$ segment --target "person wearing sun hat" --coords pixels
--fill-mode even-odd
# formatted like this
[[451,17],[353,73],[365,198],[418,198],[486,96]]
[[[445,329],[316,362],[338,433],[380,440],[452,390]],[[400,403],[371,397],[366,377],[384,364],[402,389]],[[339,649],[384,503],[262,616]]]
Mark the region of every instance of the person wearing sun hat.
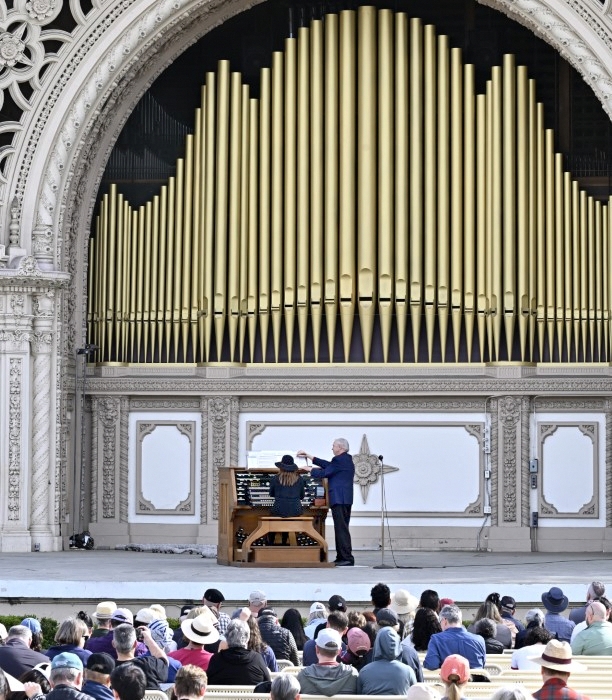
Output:
[[575,623],[560,614],[567,609],[569,602],[568,598],[559,587],[552,587],[546,592],[542,593],[541,598],[543,604],[547,611],[545,615],[544,626],[554,636],[561,641],[570,642]]
[[542,688],[532,694],[536,700],[589,700],[585,696],[568,687],[567,682],[572,672],[586,671],[587,667],[580,663],[573,660],[571,647],[567,642],[551,639],[540,656],[531,659],[541,667],[542,678],[544,682]]
[[187,646],[183,648],[169,653],[168,656],[180,662],[183,666],[188,665],[194,665],[206,671],[213,654],[204,649],[204,644],[211,644],[215,642],[219,639],[219,634],[213,623],[213,616],[210,611],[194,618],[184,620],[181,624],[184,639],[188,640]]
[[301,501],[304,497],[305,491],[304,482],[298,472],[298,466],[291,455],[284,455],[280,461],[275,463],[281,473],[272,477],[269,489],[269,495],[275,499],[269,515],[276,517],[296,517],[302,515],[303,510]]

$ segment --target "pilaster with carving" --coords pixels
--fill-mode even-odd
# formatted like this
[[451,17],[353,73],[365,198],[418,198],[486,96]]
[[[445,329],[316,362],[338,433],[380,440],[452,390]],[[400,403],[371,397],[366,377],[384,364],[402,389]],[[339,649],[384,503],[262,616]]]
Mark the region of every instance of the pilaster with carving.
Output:
[[120,473],[120,421],[121,415],[120,406],[121,400],[113,397],[105,397],[99,401],[98,426],[98,463],[97,467],[98,475],[98,500],[99,520],[114,520],[118,518],[117,507],[119,500],[117,496],[118,486],[117,477]]
[[612,527],[612,400],[606,399],[605,404],[606,426],[605,461],[606,461],[605,468],[606,482],[605,492],[606,514],[606,527]]
[[209,460],[209,451],[208,447],[209,443],[208,406],[208,400],[202,397],[200,401],[201,423],[201,441],[200,464],[200,520],[201,524],[206,524],[208,517],[208,494],[209,472],[208,468]]
[[219,468],[230,464],[231,457],[231,409],[232,399],[224,397],[214,397],[209,399],[208,404],[209,421],[212,428],[212,451],[211,458],[212,476],[212,519],[218,519]]
[[520,458],[521,428],[520,424],[521,416],[521,399],[517,397],[508,396],[498,399],[498,423],[497,427],[499,446],[497,466],[498,476],[498,506],[499,510],[498,525],[519,525],[521,517],[520,502],[521,497],[520,486]]
[[91,404],[92,418],[91,425],[92,434],[91,439],[90,498],[91,499],[90,506],[91,522],[94,523],[98,522],[98,439],[99,403],[100,399],[97,397],[92,397]]
[[119,440],[120,444],[119,455],[119,520],[124,523],[128,523],[128,494],[129,460],[128,452],[129,444],[129,398],[124,396],[120,401],[120,410],[121,414],[120,425],[120,436]]
[[530,414],[531,402],[529,397],[523,397],[521,400],[521,413],[520,474],[520,484],[521,504],[520,508],[521,518],[521,525],[525,527],[530,527],[530,505],[529,500],[530,496],[529,473],[530,451]]

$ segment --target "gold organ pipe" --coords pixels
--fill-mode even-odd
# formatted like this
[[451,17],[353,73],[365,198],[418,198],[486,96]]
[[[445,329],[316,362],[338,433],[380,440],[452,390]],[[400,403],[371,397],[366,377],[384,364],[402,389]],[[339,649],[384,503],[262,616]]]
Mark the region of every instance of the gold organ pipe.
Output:
[[138,361],[137,353],[139,348],[136,342],[136,320],[137,304],[138,272],[139,229],[139,221],[138,210],[133,209],[131,212],[131,237],[130,270],[130,296],[128,322],[130,339],[129,342],[129,360],[132,362]]
[[[372,297],[374,302],[378,293],[379,313],[384,362],[388,362],[392,321],[394,268],[394,247],[391,242],[398,236],[398,231],[394,229],[394,117],[396,111],[393,98],[394,78],[394,30],[393,13],[389,10],[381,10],[378,14],[378,190],[378,227],[374,218],[373,227],[370,232],[373,257],[378,253],[378,280],[372,275]],[[376,168],[371,174],[372,184],[372,192],[376,193]],[[360,300],[360,317],[370,318],[365,312],[364,301]],[[375,273],[376,266],[370,263],[371,272]],[[365,267],[360,263],[360,277]],[[376,81],[376,70],[372,80]],[[376,201],[374,201],[374,213],[376,210]],[[374,314],[370,320],[373,326]],[[362,335],[365,328],[362,322]]]
[[492,169],[492,194],[491,198],[492,208],[491,217],[492,221],[491,240],[491,307],[493,342],[493,361],[499,361],[503,305],[503,223],[502,214],[505,208],[503,202],[503,146],[502,142],[503,132],[503,108],[502,93],[503,85],[502,68],[495,66],[492,70],[492,102],[491,131]]
[[145,246],[145,206],[140,206],[138,210],[138,221],[137,268],[135,280],[137,285],[136,298],[136,316],[135,320],[136,332],[136,352],[137,362],[146,362],[146,354],[144,359],[142,350],[144,310],[144,268]]
[[271,206],[271,70],[265,67],[261,71],[260,94],[260,166],[259,189],[259,262],[258,293],[260,336],[263,362],[266,362],[271,297],[270,282],[271,241],[270,236]]
[[555,204],[555,308],[557,350],[560,362],[563,356],[564,326],[563,322],[565,301],[564,296],[565,287],[564,280],[564,220],[563,157],[558,152],[555,156],[554,188]]
[[395,286],[394,293],[397,330],[400,362],[404,361],[408,302],[409,225],[409,184],[410,180],[409,161],[409,135],[410,131],[409,92],[409,66],[408,19],[406,13],[395,13],[395,146],[395,217],[394,221],[395,233]]
[[301,362],[305,361],[309,305],[309,289],[311,268],[310,251],[310,184],[309,180],[310,154],[310,44],[310,36],[307,28],[299,28],[298,33],[298,80],[297,114],[298,124],[297,161],[298,165],[297,180],[297,292],[296,298]]
[[507,53],[503,58],[503,142],[502,146],[503,188],[503,213],[501,250],[503,261],[503,295],[498,301],[498,309],[501,314],[503,302],[504,325],[508,360],[512,359],[512,353],[516,313],[516,274],[517,236],[516,205],[517,201],[516,182],[517,171],[516,116],[517,107],[516,96],[516,70],[514,56]]
[[155,351],[157,339],[156,334],[157,327],[158,301],[158,294],[160,274],[159,261],[159,228],[160,224],[159,219],[160,200],[159,195],[155,195],[153,199],[152,209],[151,244],[151,262],[150,317],[151,357],[151,361],[155,363]]
[[[166,267],[165,303],[164,307],[165,329],[164,339],[166,359],[169,363],[171,357],[173,320],[173,312],[174,308],[173,301],[174,277],[175,241],[176,220],[175,215],[176,187],[176,177],[170,177],[168,183],[167,216],[167,251],[166,258],[167,262]],[[177,362],[178,358],[174,355],[174,361]]]
[[515,308],[518,320],[520,351],[520,359],[524,362],[526,358],[529,328],[530,309],[529,298],[529,270],[531,251],[529,244],[529,227],[530,143],[529,102],[529,92],[528,75],[526,66],[519,66],[516,70],[516,178],[516,235],[517,291]]
[[536,144],[537,152],[536,173],[537,183],[536,210],[537,214],[536,219],[537,268],[536,277],[537,282],[536,299],[536,316],[538,336],[539,360],[544,361],[545,336],[546,328],[546,277],[547,273],[546,260],[545,172],[545,142],[543,105],[538,102],[536,115],[537,123],[537,140]]
[[339,136],[338,131],[340,123],[339,106],[339,21],[337,15],[332,14],[325,17],[325,102],[326,115],[325,128],[325,168],[324,231],[325,245],[324,249],[325,311],[329,353],[329,361],[333,363],[335,341],[336,319],[338,304],[338,277],[339,265],[338,261],[339,233]]
[[609,290],[610,280],[609,262],[610,250],[609,231],[608,212],[609,206],[605,204],[602,207],[601,217],[602,235],[602,291],[603,313],[602,317],[603,333],[603,361],[609,362],[609,351],[610,331],[609,327],[610,315],[610,288]]
[[[357,242],[357,294],[364,358],[367,363],[370,357],[375,307],[374,286],[376,271],[377,194],[381,196],[376,187],[377,172],[376,113],[377,102],[376,95],[376,9],[370,6],[360,7],[358,12],[357,77],[357,118],[350,111],[344,118],[357,121]],[[345,277],[343,297],[351,296],[352,273],[349,265],[344,272]],[[385,66],[381,63],[379,102],[390,77],[387,64],[387,75],[381,74]],[[390,164],[387,160],[384,173],[380,171],[378,179],[379,187]],[[345,333],[345,357],[348,358],[348,348],[350,344]],[[347,226],[342,240],[347,240],[349,235]],[[343,71],[349,71],[348,66],[343,65]],[[343,166],[349,165],[350,160],[345,160]],[[381,209],[388,203],[381,201]],[[379,44],[382,59],[383,46]],[[387,49],[391,48],[387,37]],[[343,316],[343,332],[346,325]],[[386,138],[391,138],[388,130]],[[345,63],[351,60],[346,56]]]
[[240,305],[240,255],[241,191],[242,175],[241,164],[242,154],[241,150],[242,138],[242,86],[240,73],[234,72],[231,74],[230,105],[229,191],[229,216],[227,258],[227,308],[229,339],[230,362],[236,361],[236,346],[238,338]]
[[588,247],[588,221],[587,196],[585,191],[580,191],[580,327],[582,346],[582,353],[583,361],[587,361],[588,319],[588,270],[589,264]]
[[612,328],[609,327],[612,322],[612,243],[609,238],[612,234],[612,197],[610,197],[605,208],[604,217],[604,245],[607,246],[607,254],[605,260],[605,271],[607,282],[605,301],[607,305],[607,322],[605,327],[607,332],[606,353],[605,358],[608,363],[612,354],[612,348],[609,347],[612,342]]
[[168,242],[167,236],[168,218],[168,187],[165,185],[160,188],[159,223],[159,263],[160,275],[157,292],[158,296],[157,309],[158,309],[157,322],[157,350],[158,362],[162,362],[164,347],[164,332],[167,309],[166,302],[166,283],[167,267],[166,263]]
[[[193,207],[192,230],[192,251],[191,258],[188,262],[191,268],[190,275],[191,282],[190,299],[190,327],[193,362],[198,362],[201,351],[198,332],[199,316],[199,311],[201,307],[201,268],[202,258],[201,243],[203,238],[202,215],[203,192],[202,171],[204,160],[202,147],[203,139],[202,135],[203,121],[202,107],[198,107],[195,111],[195,125],[193,141]],[[205,88],[201,88],[203,96]]]
[[597,274],[595,268],[595,235],[594,212],[594,202],[591,197],[587,197],[587,229],[588,233],[587,237],[588,245],[588,267],[587,271],[588,279],[588,300],[587,304],[588,312],[589,346],[589,353],[591,361],[595,361],[595,300],[596,278]]
[[206,229],[207,205],[207,197],[210,189],[207,170],[207,130],[208,110],[207,87],[205,83],[201,88],[200,126],[199,151],[196,146],[197,158],[199,162],[199,189],[194,185],[194,191],[198,193],[199,202],[197,206],[199,210],[197,227],[194,217],[194,235],[198,240],[198,258],[195,262],[195,270],[197,270],[197,281],[195,286],[197,313],[198,353],[193,359],[197,362],[204,363],[207,359],[206,332],[206,318],[207,314],[206,293],[206,267],[209,262],[205,259],[207,242]]
[[91,343],[97,344],[97,330],[94,326],[94,319],[95,297],[94,287],[96,276],[91,271],[97,268],[96,245],[100,237],[100,222],[98,216],[95,223],[95,237],[90,236],[88,243],[88,261],[87,259],[88,274],[87,283],[88,293],[87,306],[88,304],[87,321],[87,333]]
[[[453,223],[452,274],[451,280],[453,313],[463,313],[465,326],[467,361],[471,362],[473,349],[474,333],[474,325],[476,310],[476,171],[477,163],[476,128],[475,65],[469,64],[464,66],[463,119],[463,180],[463,221],[459,220]],[[455,342],[457,345],[461,329],[461,318],[455,328]],[[464,295],[457,300],[454,295],[462,281]],[[456,184],[455,189],[455,197],[459,192],[462,184]],[[456,350],[456,361],[460,361]],[[461,175],[453,176],[453,180]]]
[[546,222],[545,226],[546,236],[546,317],[549,358],[553,362],[554,349],[555,313],[555,231],[554,164],[554,132],[548,128],[545,133],[545,208]]
[[355,180],[356,164],[356,124],[357,120],[355,87],[356,83],[356,17],[354,11],[346,10],[340,13],[339,65],[340,97],[339,122],[340,127],[339,156],[340,169],[339,174],[339,223],[340,245],[339,255],[340,311],[344,353],[344,359],[348,362],[355,308],[355,206],[356,184]]
[[106,265],[108,225],[107,216],[108,196],[106,193],[102,198],[100,206],[100,239],[98,257],[100,268],[97,278],[96,285],[96,298],[97,320],[98,333],[97,342],[99,348],[98,353],[101,359],[105,359],[106,357],[104,342],[105,338],[106,316],[105,290],[106,280]]
[[310,301],[314,359],[316,364],[319,360],[323,304],[323,288],[324,282],[323,269],[324,221],[324,131],[325,126],[323,105],[325,80],[324,65],[324,28],[322,20],[313,20],[310,30],[311,71],[310,118],[311,129],[310,134],[311,159],[310,176]]
[[563,174],[564,201],[563,216],[564,223],[563,225],[564,247],[565,252],[564,259],[564,326],[565,348],[568,363],[571,359],[572,323],[572,214],[572,187],[571,176],[568,171]]
[[151,301],[151,271],[152,249],[152,201],[146,203],[144,210],[144,252],[143,285],[142,319],[143,331],[143,360],[146,364],[148,360],[149,340],[150,335]]
[[[174,243],[174,282],[172,296],[172,322],[173,344],[175,361],[178,362],[181,331],[182,291],[183,240],[184,232],[184,198],[185,176],[185,159],[180,157],[177,161],[174,205],[175,232]],[[183,347],[183,361],[185,356]]]
[[[240,272],[239,295],[239,338],[238,361],[243,362],[247,327],[247,319],[249,260],[250,195],[250,162],[255,159],[255,153],[250,148],[251,141],[250,122],[253,109],[250,98],[249,85],[242,85],[242,106],[241,149],[242,154],[241,165],[241,183],[240,188],[241,192],[240,207],[240,245],[239,260]],[[256,237],[256,227],[254,233]]]
[[495,357],[493,351],[493,338],[492,315],[495,311],[495,304],[493,287],[494,269],[493,256],[494,252],[493,239],[494,219],[493,174],[494,167],[493,130],[493,80],[488,80],[486,86],[486,145],[485,149],[486,157],[486,205],[485,209],[486,213],[485,241],[486,259],[485,269],[486,281],[486,318],[487,344],[489,361],[493,361]]
[[129,358],[128,354],[129,334],[130,289],[131,288],[130,269],[131,262],[130,257],[132,232],[131,234],[132,210],[126,199],[124,202],[124,229],[126,233],[124,237],[123,252],[123,275],[124,279],[123,288],[123,293],[122,346],[122,361],[127,362]]
[[229,61],[220,61],[218,65],[217,111],[216,164],[216,173],[215,218],[216,223],[214,241],[214,258],[215,262],[214,279],[214,322],[217,362],[221,361],[227,306],[227,268],[228,258],[227,254],[229,181],[229,159],[230,87]]
[[[464,99],[464,76],[469,82],[468,67],[463,66],[461,49],[452,48],[451,53],[451,98],[450,103],[451,125],[451,173],[450,180],[451,186],[450,281],[449,303],[452,320],[452,331],[455,363],[459,361],[461,329],[461,320],[466,292],[463,277],[463,267],[467,276],[473,275],[473,247],[470,251],[464,245],[464,185],[469,188],[468,181],[473,174],[473,159],[475,155],[473,148],[473,97]],[[472,150],[466,150],[468,157],[464,158],[464,138],[469,127],[472,139],[469,145]],[[471,173],[465,173],[465,164],[468,159],[471,163]],[[471,119],[470,127],[465,124]],[[471,213],[473,216],[473,200]]]
[[436,289],[437,224],[436,207],[438,190],[437,183],[436,132],[437,119],[436,112],[436,40],[435,27],[427,24],[424,29],[424,176],[423,180],[424,190],[424,291],[425,319],[428,354],[428,361],[432,362],[435,317]]
[[108,203],[108,240],[106,264],[106,269],[107,281],[105,293],[106,309],[106,324],[107,354],[109,359],[113,360],[114,322],[115,309],[114,298],[115,265],[116,255],[116,241],[117,207],[116,203],[117,197],[117,185],[111,184]]
[[272,263],[271,270],[271,313],[274,348],[274,360],[278,363],[281,322],[282,318],[283,252],[283,94],[284,72],[284,58],[282,52],[275,52],[273,56],[272,69],[272,127],[271,156],[272,165],[271,240]]
[[123,211],[124,205],[123,195],[119,193],[116,198],[116,264],[115,266],[116,272],[114,276],[109,278],[114,283],[109,285],[109,287],[114,287],[114,301],[115,307],[113,320],[114,352],[112,350],[115,361],[121,361],[120,351],[121,343],[122,302],[123,294],[123,277],[121,273],[122,267],[122,256],[124,232],[123,219]]
[[414,17],[410,21],[410,185],[410,239],[409,258],[410,280],[410,306],[414,361],[419,362],[419,345],[423,296],[423,202],[422,198],[423,178],[423,136],[424,132],[423,99],[424,86],[423,65],[423,28],[420,20]]
[[529,324],[529,361],[533,361],[536,342],[536,284],[537,256],[538,252],[537,243],[537,195],[538,191],[537,178],[538,147],[537,124],[537,108],[535,86],[535,80],[528,80],[529,122],[529,161],[528,165],[529,171],[529,209],[528,218],[529,232],[528,281],[529,297],[528,302]]
[[203,278],[204,288],[202,313],[204,314],[204,337],[203,360],[209,363],[211,356],[211,348],[214,319],[214,270],[215,212],[216,176],[215,166],[216,162],[215,144],[216,126],[216,77],[214,72],[208,72],[206,77],[205,134],[205,150],[204,177],[206,185],[203,202],[205,207],[204,222],[203,267]]
[[450,60],[448,36],[438,36],[437,79],[437,172],[436,181],[438,190],[437,195],[437,237],[436,304],[439,326],[441,361],[446,362],[446,353],[449,313],[450,259],[450,169],[451,160],[450,145],[450,101],[451,97],[450,80]]
[[103,361],[104,357],[102,342],[102,331],[104,323],[102,300],[102,274],[104,270],[104,259],[103,257],[106,235],[104,214],[105,206],[104,196],[100,203],[100,211],[97,218],[96,249],[95,257],[97,268],[94,276],[95,296],[94,315],[95,337],[94,343],[99,347],[95,354],[98,361]]
[[594,207],[594,224],[595,246],[594,264],[595,282],[595,291],[594,308],[596,329],[595,338],[596,349],[593,352],[593,361],[601,361],[601,348],[603,339],[602,316],[603,307],[602,290],[603,285],[602,276],[604,259],[602,253],[602,228],[601,224],[602,210],[600,201],[594,201],[593,197],[589,197]]
[[[184,167],[183,222],[182,238],[181,287],[181,299],[180,303],[181,313],[181,336],[183,352],[183,361],[187,362],[187,354],[190,331],[191,309],[191,291],[193,216],[193,206],[194,144],[194,137],[190,133],[186,138]],[[194,358],[198,348],[194,345]]]
[[580,194],[577,181],[572,181],[572,188],[572,297],[572,315],[574,358],[575,361],[579,361],[580,341],[581,297],[581,243]]
[[[284,241],[283,260],[284,282],[281,306],[281,312],[284,317],[287,349],[287,359],[291,362],[295,324],[297,273],[296,269],[297,241],[297,210],[296,206],[297,192],[297,45],[297,39],[287,39],[285,43],[284,120],[284,194]],[[308,259],[300,261],[300,266],[308,266]]]
[[259,101],[253,98],[250,102],[249,141],[250,154],[249,163],[249,204],[248,259],[247,304],[246,310],[249,339],[249,358],[252,363],[255,359],[255,346],[257,326],[257,321],[259,248],[258,233],[258,212],[259,188],[258,169],[259,165],[256,155],[259,151]]
[[489,160],[487,150],[487,141],[489,120],[487,114],[488,100],[485,94],[476,96],[476,226],[476,276],[477,324],[480,362],[484,361],[487,342],[487,321],[488,307],[487,284],[487,236],[488,224],[487,207],[489,190],[487,177],[489,168]]

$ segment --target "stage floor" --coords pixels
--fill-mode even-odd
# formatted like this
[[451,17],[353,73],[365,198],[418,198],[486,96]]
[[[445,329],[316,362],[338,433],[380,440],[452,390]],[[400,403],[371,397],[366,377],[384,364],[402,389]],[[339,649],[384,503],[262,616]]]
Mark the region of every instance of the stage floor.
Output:
[[215,560],[205,559],[198,555],[100,550],[73,550],[57,553],[0,553],[0,615],[26,607],[33,612],[46,604],[84,608],[101,600],[113,600],[127,604],[161,602],[169,605],[168,615],[175,617],[182,601],[199,601],[206,588],[213,587],[221,590],[230,604],[245,600],[252,589],[265,590],[271,604],[283,609],[293,604],[305,609],[315,600],[326,600],[337,592],[356,604],[368,601],[371,586],[380,581],[386,582],[392,589],[405,588],[417,596],[426,588],[434,588],[443,597],[449,597],[470,608],[480,603],[492,591],[512,596],[525,607],[541,606],[541,593],[553,586],[560,586],[575,605],[583,602],[589,581],[601,580],[612,589],[612,557],[608,554],[571,554],[459,552],[409,552],[385,553],[385,564],[402,568],[376,569],[381,562],[381,552],[357,551],[355,568],[241,568],[218,566]]

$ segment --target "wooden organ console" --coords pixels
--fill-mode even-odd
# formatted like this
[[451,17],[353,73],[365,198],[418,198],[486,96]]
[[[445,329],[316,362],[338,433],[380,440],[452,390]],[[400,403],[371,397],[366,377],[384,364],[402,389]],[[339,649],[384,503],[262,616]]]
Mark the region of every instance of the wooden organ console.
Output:
[[[243,467],[230,466],[220,469],[219,482],[219,517],[217,562],[222,565],[241,566],[260,566],[305,567],[330,566],[327,562],[327,544],[325,540],[325,522],[328,508],[327,485],[326,480],[316,480],[302,473],[306,483],[302,517],[292,518],[270,518],[270,510],[274,499],[268,495],[271,478],[280,471],[276,467],[251,469]],[[283,533],[288,533],[289,544],[268,544],[268,533]]]

